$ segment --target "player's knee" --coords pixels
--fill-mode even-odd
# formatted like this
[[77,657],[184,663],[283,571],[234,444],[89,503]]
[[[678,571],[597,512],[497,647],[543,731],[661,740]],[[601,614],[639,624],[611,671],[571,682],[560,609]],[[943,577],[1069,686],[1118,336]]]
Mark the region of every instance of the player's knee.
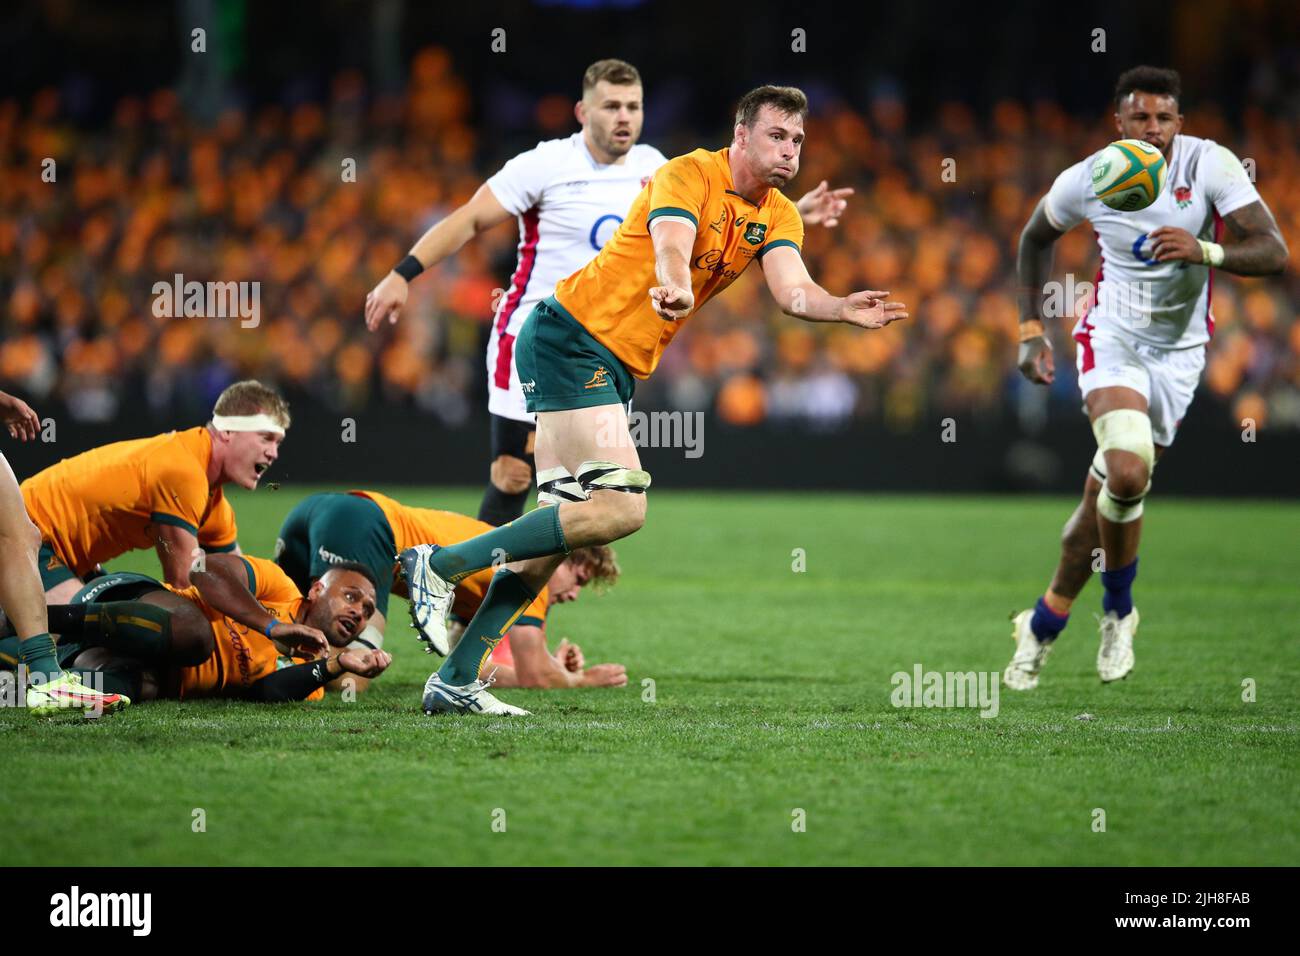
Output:
[[601,526],[605,531],[609,541],[624,537],[640,529],[645,524],[647,491],[652,481],[649,473],[639,469],[630,469],[611,461],[586,461],[578,468],[577,481],[598,510]]
[[519,494],[528,491],[532,483],[532,470],[528,462],[510,455],[498,455],[492,463],[490,469],[490,481],[497,489],[506,494]]
[[170,648],[168,659],[172,665],[184,667],[197,666],[207,660],[215,650],[215,640],[209,620],[193,603],[170,592],[153,592],[143,596],[140,600],[158,604],[168,611],[170,634]]
[[1145,495],[1150,479],[1150,471],[1146,463],[1135,455],[1130,453],[1112,451],[1107,453],[1107,476],[1104,487],[1109,490],[1111,496],[1122,499],[1140,498]]

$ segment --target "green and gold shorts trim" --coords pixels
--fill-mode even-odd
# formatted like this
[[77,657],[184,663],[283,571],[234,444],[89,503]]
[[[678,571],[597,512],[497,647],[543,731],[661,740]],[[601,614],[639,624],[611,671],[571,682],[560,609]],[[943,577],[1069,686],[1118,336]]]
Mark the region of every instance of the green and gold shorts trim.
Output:
[[64,562],[55,552],[51,543],[43,539],[38,552],[38,565],[43,589],[47,591],[68,580],[78,579],[78,575],[70,568]]
[[514,346],[515,361],[528,412],[546,412],[615,404],[627,405],[631,401],[636,382],[623,363],[598,341],[552,296],[537,304],[524,322]]

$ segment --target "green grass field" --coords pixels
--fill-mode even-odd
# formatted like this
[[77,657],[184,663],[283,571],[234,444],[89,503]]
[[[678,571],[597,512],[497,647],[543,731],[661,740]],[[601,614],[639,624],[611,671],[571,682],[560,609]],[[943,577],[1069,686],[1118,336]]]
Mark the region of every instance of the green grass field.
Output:
[[[1102,687],[1095,673],[1100,583],[1086,591],[1035,693],[1001,692],[998,716],[982,719],[976,709],[895,709],[890,700],[896,671],[1001,671],[1012,653],[1008,612],[1027,606],[1046,583],[1055,559],[1057,533],[1073,505],[1065,499],[716,495],[654,492],[647,529],[618,546],[626,577],[613,592],[557,609],[548,632],[581,642],[589,662],[623,661],[632,680],[625,690],[501,693],[535,713],[524,719],[423,718],[419,690],[434,661],[422,653],[395,600],[388,644],[393,668],[359,701],[271,706],[229,702],[153,703],[98,722],[0,712],[0,801],[23,821],[6,842],[6,864],[940,864],[1239,865],[1300,863],[1300,548],[1300,504],[1152,500],[1136,596],[1143,618],[1135,671],[1125,682]],[[234,495],[245,551],[267,555],[298,490]],[[395,490],[406,503],[475,511],[477,490]],[[139,552],[114,566],[151,571],[154,557]],[[806,572],[792,572],[794,548],[805,550]],[[206,814],[206,832],[192,832],[194,809]],[[1096,808],[1105,810],[1106,832],[1092,830]],[[1256,701],[1242,701],[1245,679],[1255,681]],[[806,831],[794,832],[795,809],[804,810]]]

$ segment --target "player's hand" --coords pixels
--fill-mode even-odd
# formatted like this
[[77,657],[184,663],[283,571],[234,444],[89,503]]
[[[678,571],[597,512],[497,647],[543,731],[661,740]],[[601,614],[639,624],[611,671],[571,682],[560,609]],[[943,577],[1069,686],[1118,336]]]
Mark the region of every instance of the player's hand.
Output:
[[563,668],[572,673],[580,673],[586,664],[580,646],[569,642],[566,637],[559,642],[553,655]]
[[904,303],[886,301],[889,291],[863,291],[850,294],[843,301],[839,316],[839,321],[869,329],[879,329],[891,323],[909,317]]
[[1054,358],[1051,345],[1045,336],[1035,336],[1020,343],[1018,354],[1018,367],[1023,376],[1033,383],[1051,385],[1054,380]]
[[300,648],[316,657],[324,655],[330,646],[323,632],[310,626],[289,622],[277,622],[271,629],[269,637],[288,646]]
[[827,181],[823,180],[817,187],[800,198],[796,205],[805,225],[823,225],[828,228],[833,228],[838,224],[839,218],[847,206],[847,197],[854,193],[853,187],[830,188]]
[[583,675],[582,686],[591,687],[618,687],[625,686],[628,682],[625,665],[608,663],[595,665],[587,669]]
[[0,420],[7,426],[10,436],[25,442],[36,438],[40,431],[41,425],[39,416],[26,402],[0,390]]
[[368,679],[374,679],[384,672],[391,663],[392,659],[390,654],[381,650],[359,649],[348,649],[339,654],[337,658],[340,666],[346,671]]
[[694,305],[694,296],[692,290],[666,285],[653,287],[648,291],[655,311],[663,320],[674,321],[687,317]]
[[365,320],[367,328],[371,331],[378,329],[386,317],[390,325],[396,323],[407,300],[409,292],[409,283],[401,276],[391,271],[366,297],[365,308]]
[[1203,252],[1197,239],[1189,232],[1180,228],[1169,226],[1163,226],[1149,233],[1148,238],[1153,242],[1153,255],[1156,262],[1183,261],[1199,264],[1203,262]]

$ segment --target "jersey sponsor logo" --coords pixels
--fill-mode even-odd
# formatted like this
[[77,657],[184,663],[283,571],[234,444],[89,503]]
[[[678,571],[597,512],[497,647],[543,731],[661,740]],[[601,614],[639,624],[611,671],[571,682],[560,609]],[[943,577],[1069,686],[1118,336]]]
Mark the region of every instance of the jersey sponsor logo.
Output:
[[1134,258],[1147,265],[1153,265],[1157,264],[1155,258],[1149,254],[1153,249],[1146,244],[1148,244],[1149,234],[1144,232],[1136,238],[1132,245],[1131,250]]
[[744,239],[753,246],[761,245],[765,236],[767,225],[762,223],[750,223],[747,228],[744,235]]
[[1193,201],[1191,186],[1182,186],[1175,188],[1173,195],[1176,203],[1180,210],[1185,209],[1191,205]]
[[735,223],[736,227],[738,228],[744,225],[747,220],[747,215],[742,214],[736,218]]
[[327,563],[334,564],[338,564],[351,561],[353,559],[338,555],[327,550],[321,545],[318,549],[318,554],[321,559]]
[[[615,214],[605,214],[598,218],[593,225],[589,237],[589,243],[598,253],[623,221],[623,217]],[[604,231],[603,237],[601,227],[612,222]]]
[[709,224],[709,228],[716,233],[721,234],[726,224],[727,216],[727,210],[723,207],[718,218]]
[[709,271],[728,280],[733,280],[739,276],[740,271],[728,269],[731,263],[723,259],[721,250],[711,250],[697,257],[692,263],[692,267],[705,271]]
[[608,373],[607,369],[603,366],[598,366],[591,378],[584,386],[585,389],[590,389],[608,387],[611,383],[607,380]]

